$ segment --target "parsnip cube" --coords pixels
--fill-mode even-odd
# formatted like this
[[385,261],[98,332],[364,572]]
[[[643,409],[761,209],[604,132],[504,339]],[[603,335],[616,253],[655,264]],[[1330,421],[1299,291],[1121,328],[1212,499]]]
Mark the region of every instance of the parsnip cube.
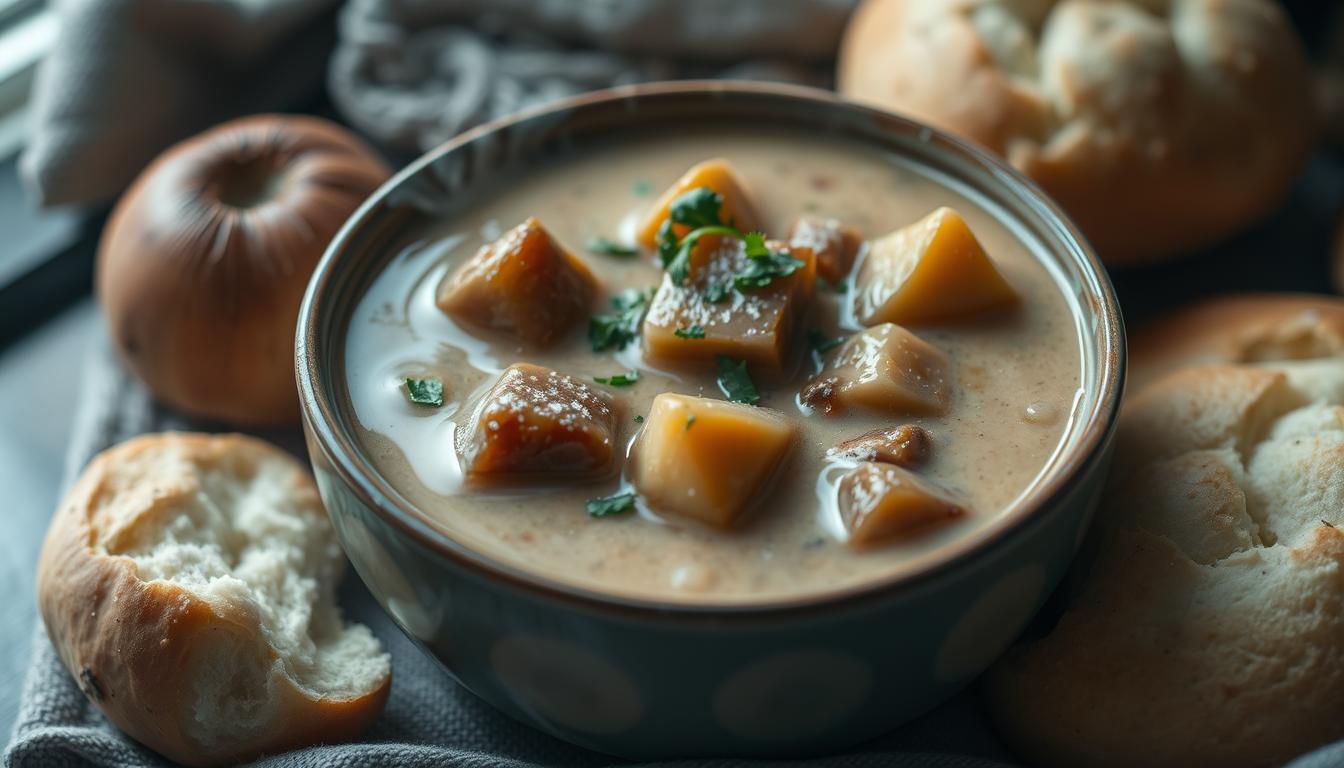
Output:
[[744,360],[755,370],[776,373],[789,369],[796,358],[797,338],[815,288],[815,262],[809,249],[791,249],[774,240],[766,244],[774,251],[786,251],[805,264],[787,277],[776,277],[765,287],[727,292],[719,302],[711,301],[714,286],[732,286],[733,275],[741,271],[748,261],[743,242],[729,237],[712,251],[692,253],[686,285],[675,285],[666,275],[645,317],[642,336],[646,358],[656,363],[712,365],[718,355]]
[[577,322],[586,316],[599,284],[586,265],[557,242],[536,218],[532,217],[481,249],[446,279],[439,287],[437,303],[442,311],[469,324],[511,334],[524,343],[541,347],[565,333]]
[[671,393],[656,396],[634,450],[633,484],[649,505],[658,512],[692,518],[719,528],[728,528],[767,493],[794,440],[794,426],[784,415],[768,409],[731,402]]
[[946,492],[907,470],[891,464],[866,461],[840,479],[838,491],[838,508],[842,522],[849,535],[848,542],[851,547],[861,548],[887,541],[908,537],[960,518],[965,514],[965,509],[950,498]]
[[910,325],[956,321],[1011,306],[1017,302],[1017,295],[998,271],[962,217],[954,209],[942,207],[917,222],[872,242],[856,276],[854,298],[856,315],[865,326],[886,322]]
[[793,247],[810,249],[815,256],[818,276],[832,283],[839,283],[847,278],[863,239],[858,231],[836,220],[810,216],[803,216],[796,220],[789,234],[789,244]]
[[475,411],[462,451],[464,475],[469,483],[479,484],[588,479],[606,474],[612,469],[617,437],[617,407],[611,396],[572,377],[541,366],[521,363],[508,367]]
[[952,399],[951,363],[943,352],[904,328],[890,323],[884,323],[854,335],[840,347],[821,373],[805,386],[800,394],[803,403],[822,413],[842,413],[852,407],[861,407],[892,414],[940,414],[946,412]]
[[[696,164],[663,193],[654,205],[638,230],[637,238],[640,243],[649,248],[656,248],[659,229],[669,215],[672,203],[677,197],[695,188],[706,187],[719,194],[723,201],[719,212],[721,221],[745,232],[760,230],[761,224],[747,187],[741,178],[725,159],[712,159]],[[680,236],[684,236],[688,230],[684,225],[674,225],[674,231]]]

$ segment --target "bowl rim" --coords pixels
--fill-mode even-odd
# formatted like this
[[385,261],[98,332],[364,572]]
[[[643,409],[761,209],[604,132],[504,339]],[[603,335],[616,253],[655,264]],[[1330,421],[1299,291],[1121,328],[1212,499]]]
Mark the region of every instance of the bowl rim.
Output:
[[[731,80],[675,80],[614,87],[587,92],[506,115],[462,132],[418,157],[394,174],[356,209],[333,238],[313,272],[300,307],[295,344],[295,366],[304,426],[340,479],[374,515],[433,552],[489,581],[505,583],[538,597],[556,599],[594,609],[627,611],[649,616],[724,619],[735,615],[772,616],[830,610],[916,588],[978,559],[1052,510],[1084,474],[1103,458],[1116,428],[1126,369],[1125,331],[1121,311],[1109,276],[1096,253],[1073,221],[1037,184],[979,146],[920,121],[812,87],[770,82]],[[1084,285],[1082,296],[1096,298],[1097,333],[1105,338],[1097,365],[1097,400],[1074,445],[1057,457],[1054,471],[998,518],[943,546],[926,566],[844,587],[755,602],[747,600],[695,602],[601,591],[516,566],[463,544],[379,487],[383,481],[351,438],[336,428],[336,409],[317,382],[322,378],[316,311],[349,242],[376,218],[390,193],[446,155],[485,136],[537,118],[606,103],[661,96],[705,96],[719,99],[736,93],[807,102],[819,109],[856,111],[927,135],[981,168],[1000,183],[1009,184],[1066,245],[1071,258],[1080,258]]]

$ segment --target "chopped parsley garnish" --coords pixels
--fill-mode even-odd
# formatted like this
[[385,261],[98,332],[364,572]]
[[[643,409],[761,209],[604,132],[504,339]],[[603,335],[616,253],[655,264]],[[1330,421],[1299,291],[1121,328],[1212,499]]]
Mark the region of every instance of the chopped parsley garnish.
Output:
[[415,404],[434,407],[441,407],[444,403],[444,390],[442,381],[436,378],[417,379],[413,378],[405,378],[405,385],[411,402]]
[[618,374],[607,377],[595,377],[594,382],[601,384],[606,384],[617,387],[630,386],[637,382],[639,378],[639,373],[635,370],[631,370],[625,374]]
[[636,495],[630,491],[606,497],[591,499],[586,503],[586,509],[588,514],[593,517],[599,518],[629,513],[634,510]]
[[600,236],[589,240],[586,245],[586,250],[596,254],[624,258],[634,257],[638,252],[636,248],[611,241]]
[[694,413],[690,413],[692,414],[688,414],[684,427],[684,431],[688,431],[695,422],[696,421],[696,417]]
[[636,415],[633,420],[637,423],[642,423],[646,420],[645,419],[643,415]]
[[635,196],[644,197],[651,195],[653,191],[653,185],[647,180],[638,180],[632,186],[632,192]]
[[763,256],[750,258],[745,268],[734,276],[734,286],[739,290],[745,291],[754,288],[762,288],[767,286],[776,278],[789,276],[806,263],[782,252],[768,252]]
[[697,323],[685,328],[679,327],[674,330],[674,334],[677,338],[688,339],[704,339],[705,333],[704,328]]
[[[772,251],[767,247],[763,232],[742,232],[730,222],[724,223],[720,216],[722,196],[707,187],[697,187],[678,196],[670,206],[668,218],[661,225],[657,236],[659,257],[674,285],[684,285],[689,272],[691,252],[699,238],[709,235],[732,237],[743,241],[748,262],[742,270],[733,276],[733,286],[742,291],[765,287],[776,278],[789,276],[806,264],[783,251]],[[724,284],[713,284],[706,290],[706,301],[717,303],[727,298],[730,288]],[[674,228],[678,224],[691,230],[679,239]]]
[[747,370],[745,361],[737,361],[724,356],[717,356],[716,361],[719,371],[717,382],[726,397],[731,401],[754,405],[760,401],[760,395]]
[[808,338],[810,346],[819,354],[824,354],[842,344],[846,341],[845,337],[828,338],[819,331],[815,329],[808,329]]
[[619,312],[611,315],[595,315],[589,320],[588,337],[594,352],[600,352],[611,348],[622,349],[638,336],[641,323],[653,294],[653,289],[643,290],[629,289],[612,298],[612,305]]
[[712,281],[706,288],[703,295],[704,299],[709,303],[720,303],[726,300],[731,294],[733,286],[731,282]]

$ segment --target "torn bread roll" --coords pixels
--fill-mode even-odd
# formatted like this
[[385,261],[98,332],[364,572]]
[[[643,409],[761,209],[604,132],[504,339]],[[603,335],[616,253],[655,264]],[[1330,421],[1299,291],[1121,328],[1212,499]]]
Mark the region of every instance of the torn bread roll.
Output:
[[367,627],[343,624],[334,595],[345,561],[310,477],[292,457],[262,441],[238,435],[155,434],[136,438],[103,452],[90,463],[53,518],[37,567],[39,608],[60,659],[89,699],[122,731],[170,759],[193,766],[233,763],[310,744],[351,740],[361,734],[382,711],[390,686],[390,660]]
[[850,20],[839,54],[838,87],[842,94],[912,116],[971,139],[1001,155],[1061,203],[1109,264],[1148,261],[1203,246],[1252,224],[1279,204],[1305,163],[1317,132],[1311,77],[1302,46],[1285,14],[1274,0],[866,0]]
[[1344,359],[1337,345],[1339,300],[1304,329],[1294,328],[1303,300],[1258,297],[1198,308],[1152,330],[1167,345],[1141,346],[1134,353],[1141,367],[1185,344],[1205,357],[1258,358],[1257,364],[1179,367],[1127,398],[1118,430],[1116,456],[1105,501],[1069,583],[1067,605],[1054,627],[1010,650],[987,675],[985,688],[992,714],[1002,734],[1027,758],[1045,766],[1274,766],[1344,736],[1344,516]]

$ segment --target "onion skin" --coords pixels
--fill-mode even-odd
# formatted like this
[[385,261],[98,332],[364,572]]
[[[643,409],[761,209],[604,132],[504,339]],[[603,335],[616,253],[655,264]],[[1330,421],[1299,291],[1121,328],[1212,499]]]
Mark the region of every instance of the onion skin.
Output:
[[114,345],[127,366],[164,403],[187,414],[249,427],[295,424],[300,416],[294,374],[294,339],[299,307],[309,276],[329,242],[348,217],[390,174],[386,166],[368,146],[343,128],[322,119],[299,116],[259,115],[226,123],[170,148],[146,168],[116,205],[100,242],[95,286]]

